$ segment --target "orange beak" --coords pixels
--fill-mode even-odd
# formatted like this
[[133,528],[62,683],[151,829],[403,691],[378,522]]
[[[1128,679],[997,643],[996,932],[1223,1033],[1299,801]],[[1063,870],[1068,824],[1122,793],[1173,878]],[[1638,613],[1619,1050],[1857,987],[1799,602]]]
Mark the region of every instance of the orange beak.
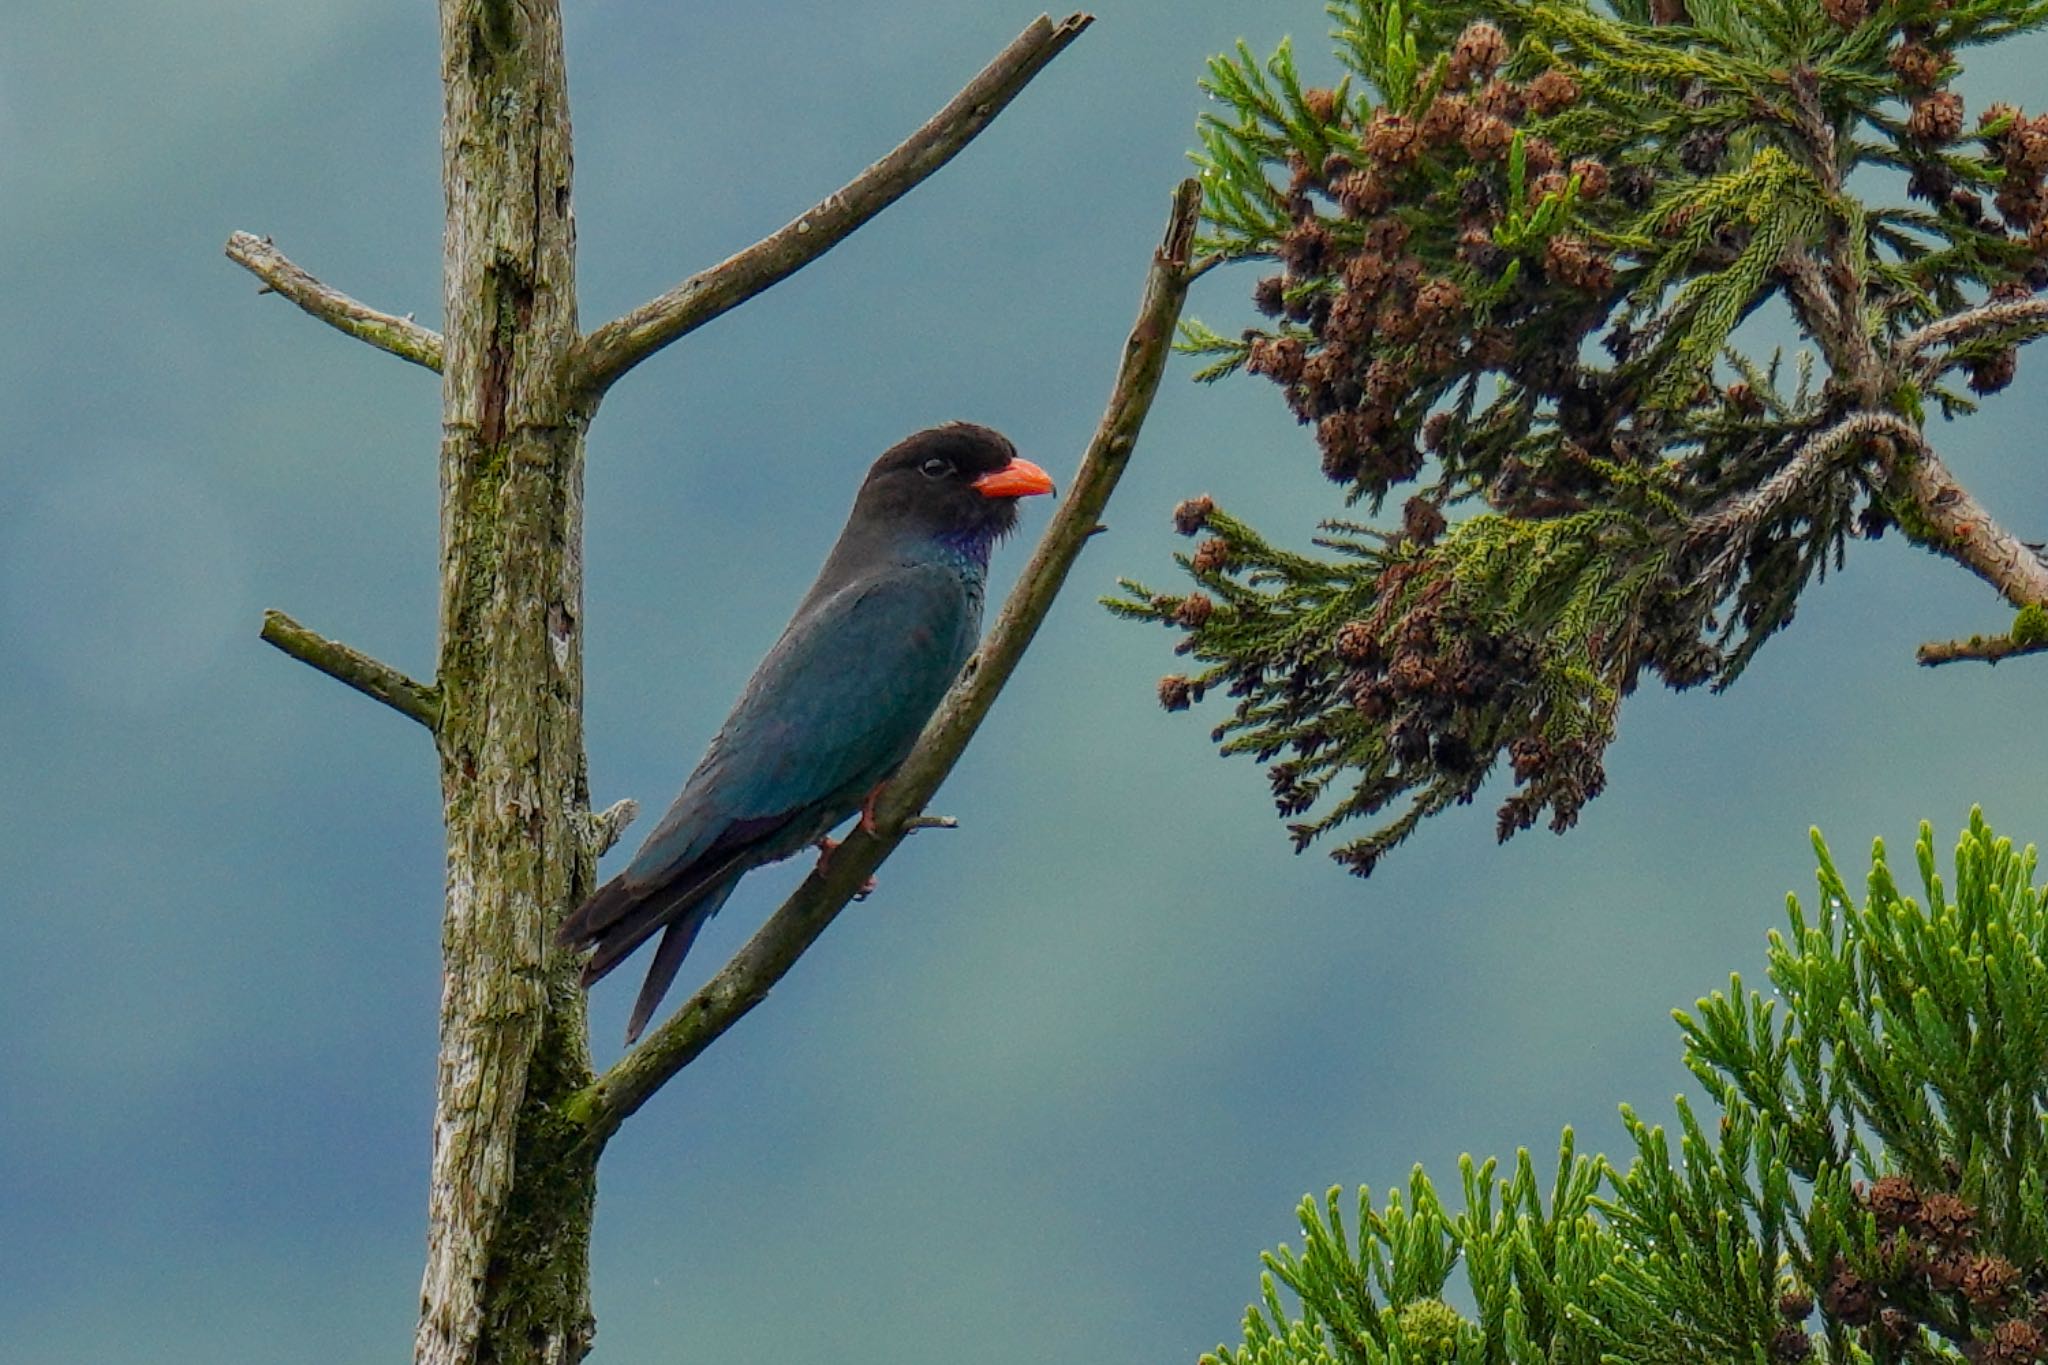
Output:
[[1054,493],[1055,485],[1049,475],[1037,465],[1020,457],[1014,457],[1006,465],[972,481],[971,486],[988,498],[1007,497],[1011,498]]

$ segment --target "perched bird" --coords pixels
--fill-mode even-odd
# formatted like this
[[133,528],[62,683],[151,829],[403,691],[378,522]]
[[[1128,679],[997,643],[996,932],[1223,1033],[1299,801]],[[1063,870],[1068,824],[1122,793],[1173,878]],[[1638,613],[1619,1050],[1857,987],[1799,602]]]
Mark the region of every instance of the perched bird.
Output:
[[874,795],[902,761],[978,642],[987,564],[992,546],[1017,524],[1017,498],[1053,491],[1052,480],[992,428],[957,422],[916,433],[887,451],[870,468],[837,543],[779,639],[759,665],[683,789],[627,868],[570,915],[557,932],[561,945],[595,949],[581,975],[588,987],[660,930],[662,937],[628,1024],[627,1043],[637,1038],[670,985],[695,936],[749,870],[817,843],[857,809],[868,822]]

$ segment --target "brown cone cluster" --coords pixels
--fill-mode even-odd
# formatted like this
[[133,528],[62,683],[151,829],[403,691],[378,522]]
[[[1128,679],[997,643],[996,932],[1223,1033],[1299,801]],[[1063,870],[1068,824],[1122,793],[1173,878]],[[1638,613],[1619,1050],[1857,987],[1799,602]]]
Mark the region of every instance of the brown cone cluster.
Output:
[[[1510,261],[1493,237],[1506,215],[1507,153],[1526,120],[1566,110],[1582,97],[1578,77],[1553,67],[1520,84],[1503,76],[1512,45],[1497,25],[1481,21],[1466,26],[1445,61],[1440,89],[1419,111],[1379,106],[1358,123],[1358,152],[1332,155],[1320,166],[1290,161],[1292,225],[1275,245],[1285,273],[1259,281],[1253,299],[1260,311],[1298,326],[1280,334],[1251,333],[1246,369],[1281,385],[1298,420],[1314,428],[1326,477],[1375,495],[1417,475],[1425,462],[1420,439],[1431,396],[1467,373],[1517,370],[1540,340],[1561,351],[1576,345],[1584,331],[1517,344],[1516,317],[1550,303],[1561,289],[1574,310],[1615,287],[1615,269],[1605,252],[1578,235],[1560,238],[1527,271],[1521,295],[1491,309],[1502,325],[1477,328],[1468,287],[1411,241],[1411,220],[1449,214],[1457,222],[1457,263],[1487,279],[1498,278]],[[1610,193],[1616,176],[1595,158],[1566,161],[1544,137],[1528,135],[1523,150],[1536,196],[1559,193],[1577,176],[1580,200],[1592,202]],[[1326,123],[1343,119],[1344,111],[1324,108],[1326,91],[1309,91],[1302,98],[1311,115]]]
[[2005,1257],[1979,1249],[1980,1215],[1976,1207],[1950,1190],[1928,1189],[1906,1176],[1893,1173],[1857,1189],[1854,1196],[1882,1233],[1873,1264],[1859,1268],[1838,1254],[1831,1263],[1821,1289],[1820,1306],[1833,1320],[1868,1333],[1868,1345],[1892,1357],[1922,1334],[1931,1303],[1960,1301],[1971,1311],[1964,1319],[1993,1317],[1964,1348],[1965,1355],[1979,1365],[2019,1365],[2048,1359],[2048,1304],[2026,1292],[2026,1276]]

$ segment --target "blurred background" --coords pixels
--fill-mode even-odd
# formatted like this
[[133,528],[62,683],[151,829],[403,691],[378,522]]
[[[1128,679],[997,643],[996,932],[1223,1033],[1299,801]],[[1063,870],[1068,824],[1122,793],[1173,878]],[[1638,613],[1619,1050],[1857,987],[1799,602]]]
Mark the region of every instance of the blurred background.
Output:
[[[1877,834],[1903,856],[1923,815],[1947,850],[1972,801],[2011,835],[2048,837],[2040,662],[1916,670],[1914,644],[2008,622],[1988,588],[1893,538],[1854,551],[1729,696],[1642,694],[1627,708],[1607,793],[1564,840],[1535,831],[1497,850],[1486,803],[1439,818],[1367,883],[1289,849],[1253,765],[1219,761],[1204,735],[1217,707],[1169,717],[1152,698],[1173,636],[1111,619],[1093,602],[1123,574],[1170,583],[1172,502],[1200,491],[1296,544],[1339,503],[1269,383],[1195,387],[1177,360],[1102,536],[937,807],[962,828],[918,837],[759,1010],[641,1112],[606,1155],[595,1251],[597,1360],[1184,1361],[1234,1335],[1264,1247],[1291,1236],[1300,1195],[1530,1146],[1545,1167],[1567,1122],[1587,1149],[1616,1150],[1622,1100],[1657,1116],[1687,1082],[1668,1011],[1757,968],[1788,889],[1810,895],[1809,824],[1827,832],[1852,879]],[[421,1259],[436,1009],[441,858],[434,758],[420,730],[257,641],[269,605],[424,677],[433,667],[437,392],[434,378],[303,318],[221,257],[230,229],[263,232],[319,277],[377,306],[438,319],[438,92],[433,7],[415,0],[11,1],[0,28],[0,898],[0,1323],[15,1361],[390,1362],[408,1353]],[[813,572],[873,454],[912,429],[956,416],[996,424],[1064,481],[1097,417],[1198,112],[1201,61],[1243,35],[1262,53],[1292,32],[1312,73],[1333,74],[1318,5],[1102,0],[1100,21],[951,166],[807,272],[657,357],[611,395],[589,441],[588,709],[593,796],[664,806]],[[895,144],[1032,18],[1030,7],[895,0],[727,5],[567,0],[585,325],[595,325],[784,222]],[[2048,407],[2034,355],[1978,421],[1934,433],[1972,489],[2023,534],[2048,534],[2041,443]],[[803,871],[792,864],[750,878],[692,956],[684,988],[715,969]],[[1970,100],[2038,98],[2045,42],[1974,56]],[[1252,268],[1205,277],[1188,310],[1230,332],[1248,318]],[[599,1059],[615,1056],[638,965],[595,998]],[[1026,554],[1000,552],[998,590]]]

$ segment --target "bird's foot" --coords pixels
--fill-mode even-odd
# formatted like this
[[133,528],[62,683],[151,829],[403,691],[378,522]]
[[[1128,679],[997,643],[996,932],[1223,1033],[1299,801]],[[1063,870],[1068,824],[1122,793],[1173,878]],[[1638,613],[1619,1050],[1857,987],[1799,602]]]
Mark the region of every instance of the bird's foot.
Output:
[[[819,851],[819,858],[815,870],[822,873],[827,866],[832,854],[840,845],[841,841],[826,836],[817,840],[815,845]],[[863,900],[877,889],[877,880],[870,875],[855,893],[854,899]]]
[[858,828],[872,836],[877,833],[874,817],[874,807],[887,785],[886,780],[874,787],[863,801]]

